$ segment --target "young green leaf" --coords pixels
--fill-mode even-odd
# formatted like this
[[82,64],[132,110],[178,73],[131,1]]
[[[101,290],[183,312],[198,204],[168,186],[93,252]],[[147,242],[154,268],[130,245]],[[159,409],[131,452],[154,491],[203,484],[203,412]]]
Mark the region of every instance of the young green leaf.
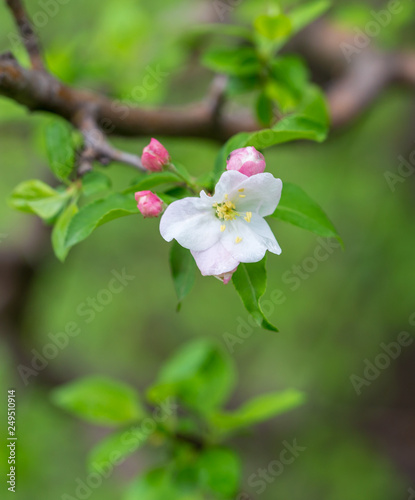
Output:
[[196,264],[189,250],[182,247],[174,240],[170,253],[170,266],[175,289],[178,299],[178,310],[180,309],[182,301],[190,291],[194,284],[196,276]]
[[232,75],[254,75],[259,73],[261,66],[254,48],[250,47],[223,47],[219,48],[212,48],[205,53],[202,58],[202,63],[209,68],[216,72],[224,73]]
[[106,175],[100,172],[95,171],[91,171],[86,173],[82,178],[82,189],[86,197],[111,188],[111,182],[110,178]]
[[70,203],[66,208],[60,215],[54,225],[51,238],[52,240],[52,246],[56,256],[59,260],[64,261],[68,253],[69,249],[65,243],[69,225],[74,216],[78,212],[78,208],[76,203]]
[[263,328],[271,331],[278,332],[278,329],[267,320],[261,308],[260,300],[266,290],[267,278],[265,264],[267,259],[265,258],[259,262],[248,264],[240,263],[237,270],[232,277],[232,281],[246,309],[251,315],[258,325]]
[[110,426],[130,423],[136,421],[144,416],[144,412],[139,401],[136,391],[128,385],[113,379],[106,377],[94,376],[83,378],[59,387],[52,392],[51,397],[54,404],[67,411],[87,421],[100,425],[105,425]]
[[71,221],[68,228],[66,240],[66,247],[71,247],[87,238],[96,228],[115,219],[129,215],[138,213],[137,207],[133,197],[117,193],[111,193],[108,197],[97,200],[81,208]]
[[35,214],[43,219],[48,220],[57,215],[65,205],[70,195],[69,191],[59,192],[43,182],[38,180],[30,180],[21,183],[13,191],[9,199],[9,204],[16,209],[28,213]]
[[177,352],[162,368],[156,382],[148,391],[148,396],[151,401],[156,402],[170,396],[174,396],[180,399],[184,405],[202,413],[206,413],[222,404],[227,398],[234,385],[235,379],[234,367],[229,358],[218,346],[206,340],[197,340],[187,345]]
[[328,238],[336,238],[342,245],[343,243],[334,226],[320,206],[314,201],[297,185],[290,183],[284,183],[280,202],[272,217],[279,219],[312,232],[320,236]]
[[292,29],[291,22],[290,18],[282,14],[270,15],[265,14],[257,17],[254,22],[254,26],[257,33],[266,38],[270,40],[277,40],[286,37],[290,34]]
[[266,394],[257,397],[246,403],[238,409],[233,411],[219,411],[212,415],[210,419],[212,424],[218,429],[226,432],[238,430],[245,427],[249,427],[277,416],[296,408],[304,403],[305,398],[303,393],[293,389],[289,389],[282,392]]
[[70,126],[66,122],[60,121],[54,121],[47,125],[45,132],[46,147],[50,165],[52,171],[59,180],[66,180],[69,176],[74,168],[75,160],[75,147]]
[[204,450],[199,457],[196,464],[199,475],[199,483],[202,488],[222,498],[236,498],[241,479],[241,464],[239,458],[235,452],[227,448],[218,447]]
[[139,425],[134,426],[122,429],[111,434],[98,443],[90,452],[88,458],[88,464],[91,471],[99,470],[109,464],[114,465],[120,465],[128,456],[132,454],[146,443],[151,434],[142,430]]
[[329,121],[327,107],[323,96],[320,90],[315,87],[311,87],[308,92],[300,109],[297,113],[283,118],[273,127],[249,134],[245,132],[236,135],[229,141],[225,145],[225,152],[236,143],[240,147],[253,146],[258,149],[264,149],[279,144],[289,142],[295,140],[306,139],[321,142],[326,138],[328,130]]

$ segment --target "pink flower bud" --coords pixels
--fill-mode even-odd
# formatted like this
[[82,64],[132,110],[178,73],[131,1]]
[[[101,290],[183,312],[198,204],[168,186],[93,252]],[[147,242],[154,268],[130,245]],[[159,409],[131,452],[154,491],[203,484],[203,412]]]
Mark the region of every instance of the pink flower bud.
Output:
[[163,203],[161,199],[155,194],[150,191],[141,191],[135,193],[135,198],[137,202],[137,206],[144,218],[153,217],[158,217],[162,211]]
[[226,285],[227,284],[231,281],[233,273],[236,271],[238,266],[231,271],[223,273],[219,275],[215,275],[215,277],[221,281]]
[[227,170],[235,170],[249,177],[250,176],[264,172],[266,164],[264,156],[253,147],[247,147],[243,148],[237,149],[230,154],[227,160]]
[[168,165],[170,162],[170,157],[168,152],[165,148],[160,142],[153,138],[152,138],[149,145],[148,145],[143,149],[143,153],[141,159],[143,166],[148,170],[153,172],[157,172],[162,171],[164,166]]

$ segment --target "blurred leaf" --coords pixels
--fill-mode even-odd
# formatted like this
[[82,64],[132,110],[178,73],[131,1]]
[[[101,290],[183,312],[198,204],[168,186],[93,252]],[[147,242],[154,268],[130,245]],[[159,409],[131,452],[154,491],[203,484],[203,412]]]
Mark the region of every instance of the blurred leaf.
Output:
[[109,177],[104,174],[100,172],[95,171],[91,171],[86,173],[82,178],[82,189],[86,197],[111,188],[111,181]]
[[308,70],[305,64],[299,57],[290,55],[278,58],[272,62],[271,67],[272,80],[267,84],[267,93],[269,97],[277,101],[283,112],[292,111],[299,105],[304,98],[307,88],[309,76]]
[[147,174],[143,174],[129,187],[123,191],[123,194],[128,194],[144,190],[151,190],[151,189],[164,184],[177,183],[182,183],[182,179],[176,173],[170,172],[164,171],[166,172],[159,172]]
[[227,498],[236,498],[241,479],[241,464],[239,458],[236,453],[226,448],[211,448],[202,451],[196,464],[199,471],[199,482],[203,489],[206,489],[216,495]]
[[196,276],[196,264],[189,250],[184,248],[174,241],[171,248],[170,255],[170,266],[173,279],[174,285],[178,299],[178,310],[180,309],[182,301],[190,291],[194,284]]
[[186,345],[175,354],[162,368],[155,384],[149,388],[148,395],[149,399],[154,402],[163,400],[169,396],[176,396],[187,406],[200,412],[205,413],[222,404],[228,397],[234,385],[235,377],[234,368],[228,356],[216,345],[206,340],[196,340]]
[[258,89],[261,85],[261,81],[259,75],[255,74],[254,75],[242,76],[229,76],[228,83],[226,89],[226,93],[230,96],[235,96],[244,93],[252,91]]
[[70,195],[68,191],[59,192],[41,181],[37,180],[30,180],[22,183],[17,186],[12,193],[9,199],[9,204],[14,208],[21,211],[37,215],[43,219],[50,219],[59,213],[66,203]]
[[136,391],[128,385],[113,379],[106,377],[94,376],[92,377],[86,377],[64,385],[53,390],[51,395],[53,403],[61,408],[85,420],[98,425],[115,425],[124,424],[136,421],[144,416],[144,412],[139,401]]
[[69,226],[65,245],[69,248],[82,241],[88,237],[96,228],[115,219],[129,215],[139,213],[133,196],[129,196],[117,193],[113,193],[107,197],[95,201],[81,208],[73,218]]
[[278,332],[278,329],[267,320],[261,308],[260,299],[265,292],[267,283],[266,267],[265,269],[266,257],[261,262],[246,264],[240,263],[237,270],[232,277],[232,281],[246,309],[252,316],[258,325],[263,328],[271,331]]
[[296,7],[289,12],[289,17],[291,21],[293,29],[293,35],[322,15],[330,6],[331,2],[327,0],[317,0],[315,1],[309,1],[305,2],[301,5]]
[[69,249],[65,243],[69,225],[74,216],[78,211],[77,203],[70,203],[66,208],[60,215],[54,225],[52,232],[52,246],[55,254],[57,258],[63,262],[68,254]]
[[291,32],[292,27],[290,18],[282,14],[272,15],[263,14],[257,17],[254,22],[254,27],[258,33],[266,38],[272,40],[276,40],[288,36]]
[[264,126],[269,127],[273,121],[274,115],[273,113],[274,109],[273,101],[267,96],[265,92],[261,92],[258,97],[256,104],[256,111],[257,117],[260,123]]
[[91,451],[88,457],[88,461],[89,469],[92,471],[98,468],[103,468],[109,464],[114,465],[114,464],[118,465],[124,461],[129,456],[146,443],[151,434],[142,431],[136,435],[134,434],[135,428],[125,428],[108,436],[98,443]]
[[177,484],[175,482],[170,472],[164,468],[158,468],[148,472],[134,480],[127,492],[123,500],[203,500],[201,495],[196,492],[189,491],[185,491]]
[[75,163],[75,150],[71,127],[66,123],[60,120],[58,121],[54,121],[46,126],[45,133],[46,148],[51,169],[55,176],[61,180],[66,180],[73,170]]
[[293,389],[289,389],[282,392],[266,394],[257,397],[246,403],[237,410],[226,412],[217,412],[211,416],[211,421],[214,426],[224,431],[234,431],[242,428],[251,426],[270,419],[298,407],[304,403],[305,398],[303,393]]
[[255,50],[251,47],[226,47],[216,48],[218,47],[207,50],[202,57],[202,63],[209,68],[218,73],[224,73],[232,75],[252,75],[257,74],[260,70],[260,64]]
[[335,238],[343,245],[342,241],[334,226],[320,206],[309,197],[299,186],[289,183],[284,183],[280,202],[272,217],[285,221],[326,238]]

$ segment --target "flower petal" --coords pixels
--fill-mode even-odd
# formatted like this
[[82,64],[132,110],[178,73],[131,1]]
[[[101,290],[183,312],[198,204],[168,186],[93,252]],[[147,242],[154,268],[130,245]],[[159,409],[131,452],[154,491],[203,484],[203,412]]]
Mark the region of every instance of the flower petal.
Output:
[[174,239],[183,247],[191,250],[200,251],[206,250],[216,243],[220,237],[220,230],[221,222],[214,216],[215,212],[211,206],[207,205],[205,201],[198,198],[189,197],[176,201],[169,205],[162,217],[160,223],[160,232],[163,238],[167,241]]
[[271,173],[260,173],[247,178],[241,183],[239,184],[238,189],[244,189],[243,194],[243,198],[238,197],[232,200],[236,205],[238,212],[250,211],[250,212],[258,214],[263,217],[272,214],[275,210],[281,198],[282,182],[280,179],[276,179]]
[[226,229],[222,235],[221,242],[227,251],[238,261],[247,263],[260,261],[264,256],[267,250],[277,254],[281,254],[281,249],[266,221],[261,217],[254,213],[249,223],[243,219],[239,218],[226,225]]
[[231,195],[233,193],[237,192],[237,190],[242,183],[248,179],[246,175],[234,170],[223,172],[215,188],[215,192],[211,199],[214,202],[222,202],[224,198],[225,194]]
[[207,276],[224,274],[232,271],[239,265],[239,261],[235,260],[233,256],[228,252],[220,242],[218,242],[208,249],[203,251],[191,251],[191,252],[202,275]]

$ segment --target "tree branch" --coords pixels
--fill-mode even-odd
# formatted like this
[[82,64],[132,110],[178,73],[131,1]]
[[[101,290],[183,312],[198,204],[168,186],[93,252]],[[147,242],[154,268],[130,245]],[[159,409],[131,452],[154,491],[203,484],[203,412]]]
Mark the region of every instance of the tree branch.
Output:
[[23,5],[20,0],[6,0],[6,3],[10,10],[13,16],[31,62],[32,68],[38,70],[45,70],[45,67],[41,53],[40,43],[32,27],[31,23]]

